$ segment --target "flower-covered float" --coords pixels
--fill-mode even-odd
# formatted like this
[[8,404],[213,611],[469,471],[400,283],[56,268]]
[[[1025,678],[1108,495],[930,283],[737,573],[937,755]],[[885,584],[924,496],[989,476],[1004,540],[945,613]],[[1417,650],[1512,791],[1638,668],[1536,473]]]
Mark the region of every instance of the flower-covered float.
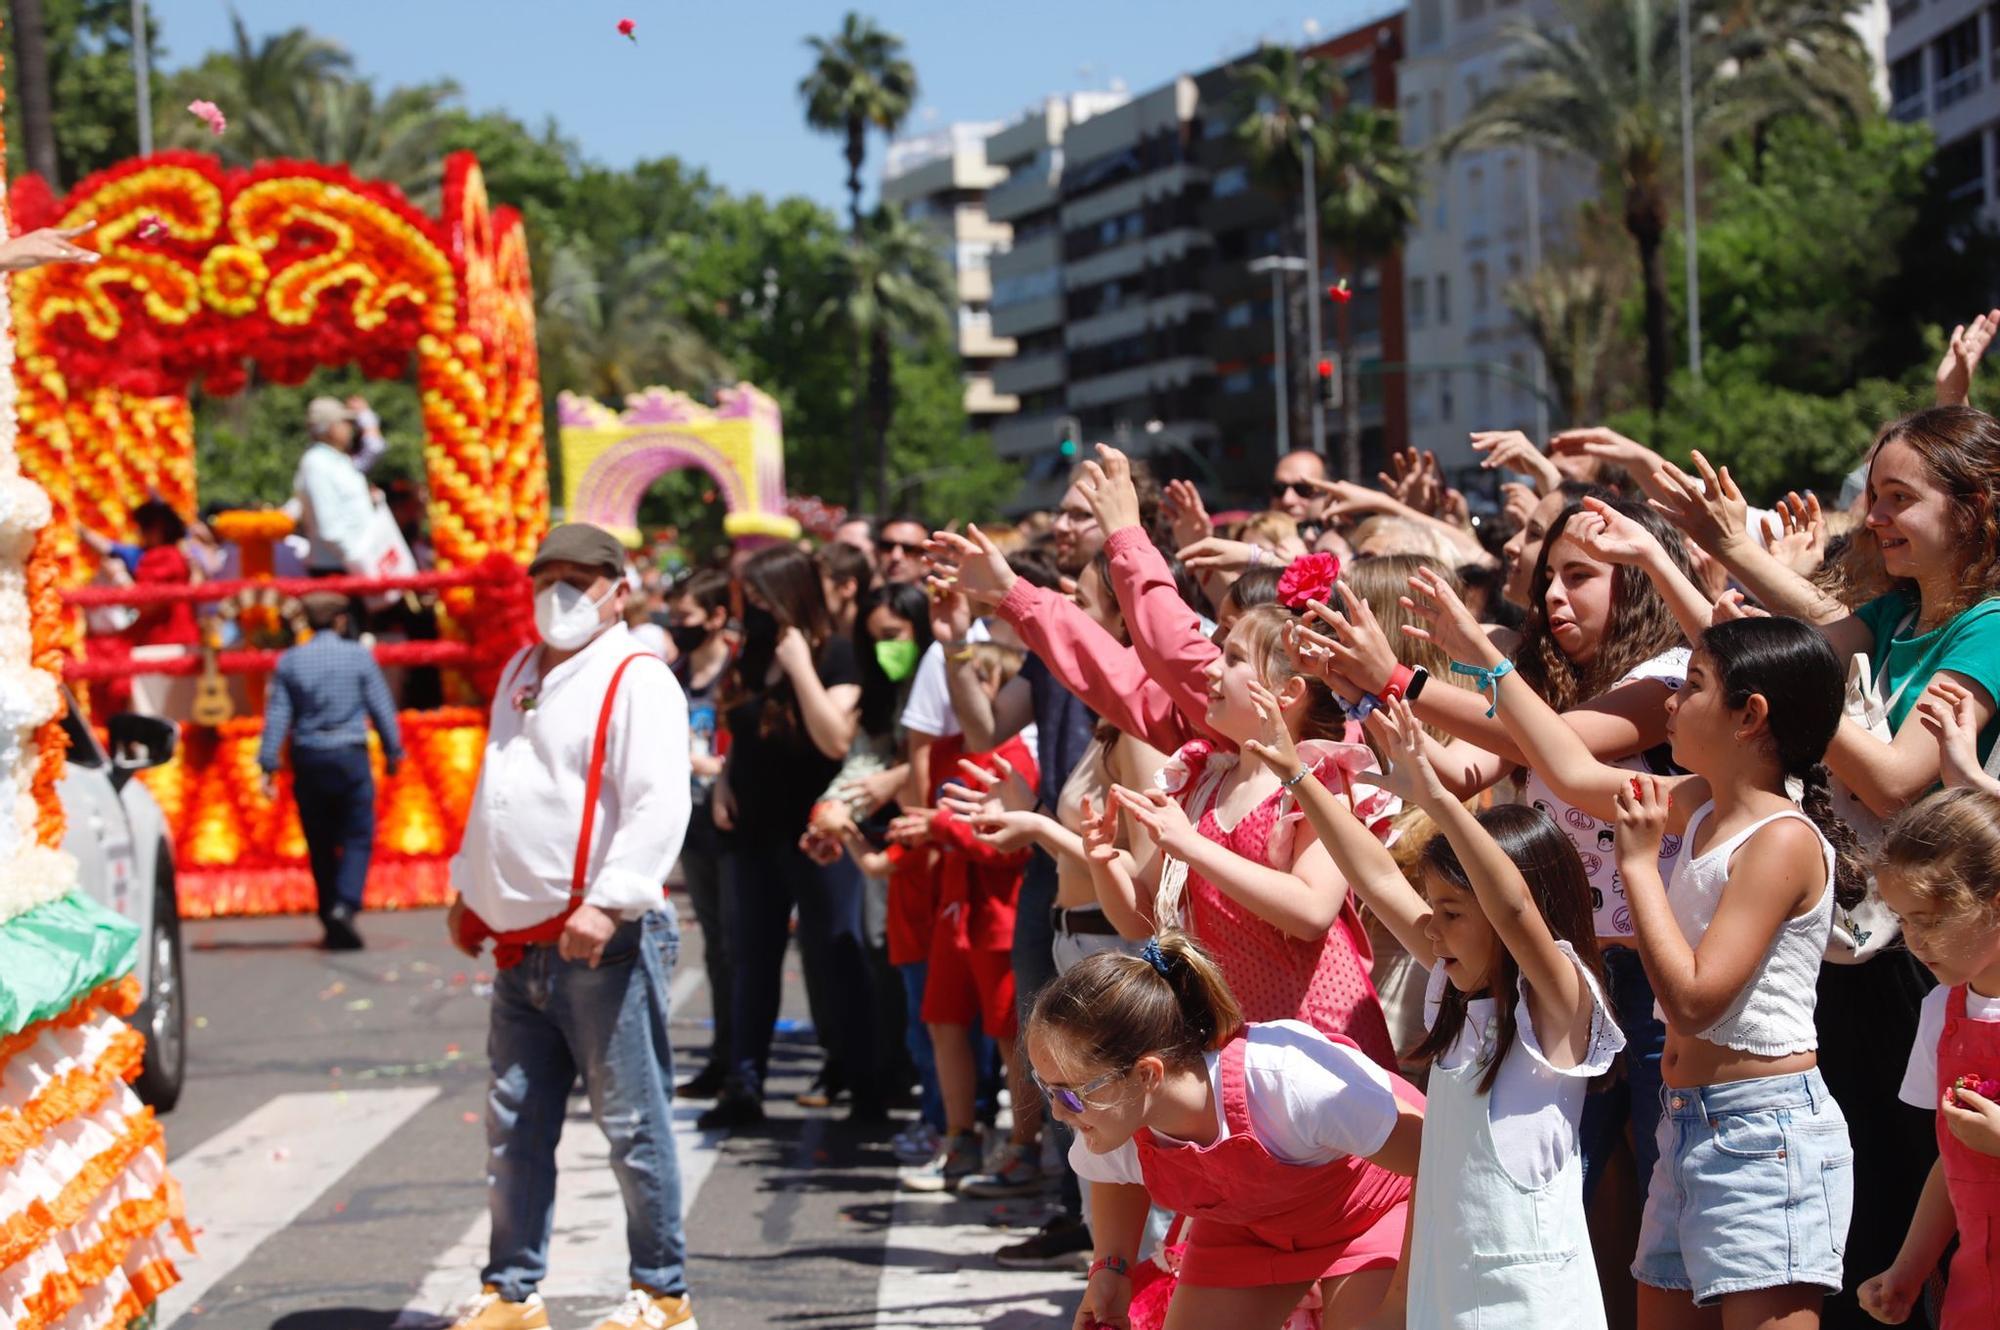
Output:
[[[191,1246],[176,1187],[167,1174],[161,1128],[126,1083],[140,1071],[144,1037],[119,1018],[135,1009],[137,928],[77,890],[77,864],[60,850],[64,820],[53,790],[64,761],[59,716],[60,623],[68,617],[54,591],[55,543],[50,496],[22,473],[16,450],[16,396],[12,374],[0,372],[0,1324],[20,1330],[125,1330],[178,1278],[172,1254]],[[0,371],[14,364],[5,285],[0,285]],[[14,233],[0,216],[0,234]]]
[[[415,376],[424,411],[430,530],[439,569],[408,587],[442,595],[446,641],[402,643],[385,663],[450,668],[461,705],[402,717],[411,760],[378,787],[378,851],[366,898],[372,907],[439,904],[484,745],[483,702],[502,663],[533,632],[521,567],[548,524],[548,483],[526,238],[512,209],[490,209],[477,161],[461,153],[447,161],[439,216],[426,216],[391,186],[357,179],[341,168],[279,160],[234,172],[199,154],[161,153],[92,176],[59,201],[33,176],[17,181],[9,198],[19,227],[97,223],[81,242],[104,255],[96,265],[37,269],[15,278],[21,468],[46,490],[50,518],[30,568],[45,666],[78,681],[99,677],[75,653],[79,607],[118,588],[84,588],[91,567],[77,528],[125,534],[131,506],[154,494],[188,514],[197,502],[190,386],[223,395],[244,387],[250,365],[272,382],[300,383],[317,367],[353,364],[378,377]],[[314,900],[299,823],[284,777],[275,799],[265,796],[254,762],[260,722],[247,715],[215,729],[190,728],[174,762],[142,774],[174,831],[178,892],[184,917],[309,910]],[[242,514],[219,533],[251,552],[283,532],[281,514]],[[221,671],[256,675],[276,663],[270,644],[219,656]],[[267,595],[241,590],[245,626],[275,620],[276,584]],[[59,753],[35,787],[41,817],[52,818]],[[218,598],[219,586],[125,589],[124,605],[138,592]],[[254,585],[270,564],[246,557],[244,572]]]

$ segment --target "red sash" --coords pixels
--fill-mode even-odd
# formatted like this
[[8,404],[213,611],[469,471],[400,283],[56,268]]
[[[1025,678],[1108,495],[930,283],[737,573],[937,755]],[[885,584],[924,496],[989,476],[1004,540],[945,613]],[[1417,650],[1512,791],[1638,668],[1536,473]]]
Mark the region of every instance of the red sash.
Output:
[[603,700],[595,731],[588,769],[582,823],[573,868],[571,890],[566,906],[555,916],[524,929],[496,932],[468,906],[462,910],[456,936],[463,947],[475,951],[489,939],[495,943],[495,964],[502,971],[520,964],[530,946],[552,944],[559,940],[570,917],[583,902],[589,851],[596,818],[606,752],[608,731],[618,687],[626,668],[635,661],[655,657],[649,652],[639,652],[625,658],[616,668]]

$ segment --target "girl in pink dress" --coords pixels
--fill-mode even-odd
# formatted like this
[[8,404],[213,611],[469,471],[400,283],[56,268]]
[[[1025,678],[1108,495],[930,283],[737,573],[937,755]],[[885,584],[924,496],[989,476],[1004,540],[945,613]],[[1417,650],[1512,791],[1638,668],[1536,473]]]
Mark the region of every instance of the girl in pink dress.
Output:
[[[1181,923],[1214,955],[1249,1021],[1298,1020],[1325,1034],[1345,1037],[1386,1068],[1397,1064],[1371,973],[1372,953],[1354,902],[1330,855],[1305,822],[1293,795],[1264,764],[1244,761],[1203,739],[1184,744],[1149,792],[1114,785],[1112,807],[1094,810],[1088,824],[1093,874],[1107,917],[1129,938]],[[1273,605],[1245,612],[1207,669],[1209,701],[1203,725],[1237,745],[1261,733],[1251,688],[1260,684],[1276,695],[1309,771],[1344,798],[1366,824],[1384,823],[1397,810],[1396,800],[1373,783],[1374,755],[1365,745],[1337,742],[1346,725],[1344,710],[1323,683],[1297,671],[1282,639],[1297,616]],[[1109,843],[1121,808],[1154,838],[1157,850],[1135,874],[1119,862]]]

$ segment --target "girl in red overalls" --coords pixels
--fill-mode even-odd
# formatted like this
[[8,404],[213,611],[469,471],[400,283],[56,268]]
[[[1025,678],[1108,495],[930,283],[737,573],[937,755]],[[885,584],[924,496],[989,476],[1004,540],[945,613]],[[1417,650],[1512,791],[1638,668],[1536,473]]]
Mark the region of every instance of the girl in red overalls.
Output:
[[1924,1000],[1900,1096],[1907,1104],[1936,1111],[1939,1158],[1931,1171],[1901,1250],[1891,1267],[1861,1286],[1859,1301],[1878,1321],[1904,1322],[1955,1233],[1959,1245],[1949,1267],[1941,1330],[1991,1327],[2000,1304],[2000,796],[1979,788],[1937,792],[1904,812],[1887,828],[1875,876],[1883,900],[1900,917],[1906,945],[1940,981]]
[[1031,1014],[1026,1043],[1033,1070],[1056,1116],[1076,1129],[1070,1162],[1092,1185],[1094,1260],[1073,1327],[1125,1327],[1132,1298],[1131,1268],[1136,1260],[1150,1202],[1191,1218],[1188,1243],[1166,1321],[1167,1330],[1276,1330],[1317,1285],[1327,1326],[1357,1326],[1381,1308],[1400,1256],[1422,1124],[1421,1095],[1344,1039],[1330,1038],[1295,1020],[1245,1024],[1215,961],[1183,933],[1170,932],[1148,943],[1141,957],[1106,951],[1083,960],[1042,991]]

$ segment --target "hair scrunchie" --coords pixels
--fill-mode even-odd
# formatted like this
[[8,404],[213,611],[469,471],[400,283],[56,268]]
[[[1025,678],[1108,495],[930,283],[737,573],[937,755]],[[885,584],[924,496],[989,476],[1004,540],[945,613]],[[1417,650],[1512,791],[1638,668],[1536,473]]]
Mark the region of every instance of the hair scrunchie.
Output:
[[1168,963],[1159,945],[1157,938],[1148,938],[1142,947],[1141,956],[1164,978],[1168,973]]

